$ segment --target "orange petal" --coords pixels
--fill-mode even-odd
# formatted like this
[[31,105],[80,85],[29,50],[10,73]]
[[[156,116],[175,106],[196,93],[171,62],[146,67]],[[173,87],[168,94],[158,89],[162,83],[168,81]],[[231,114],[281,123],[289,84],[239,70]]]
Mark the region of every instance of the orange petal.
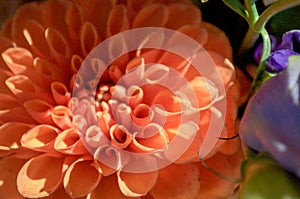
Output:
[[55,141],[54,146],[55,150],[56,150],[63,153],[73,155],[78,155],[87,154],[88,152],[80,139],[80,138],[77,131],[74,129],[70,128],[65,130],[58,135]]
[[[6,79],[10,77],[12,75],[11,72],[5,69],[0,69],[0,87],[1,93],[6,94],[11,94],[11,91],[10,90],[5,83]],[[1,66],[1,62],[0,64]]]
[[83,26],[80,31],[80,42],[83,55],[83,56],[87,56],[89,52],[91,52],[94,47],[99,43],[100,39],[98,35],[97,31],[95,27],[91,22],[88,21],[84,23]]
[[51,118],[51,114],[52,106],[49,104],[41,100],[30,100],[26,102],[25,101],[24,106],[26,110],[38,123],[45,124],[54,125],[54,123]]
[[2,125],[1,124],[0,131],[0,151],[4,150],[5,151],[13,149],[18,149],[20,146],[21,148],[21,138],[23,135],[25,133],[33,126],[28,124],[23,123],[13,122],[9,122]]
[[54,107],[51,113],[51,117],[54,123],[59,127],[64,130],[64,129],[68,129],[68,128],[72,127],[72,113],[70,109],[68,107],[59,105],[59,106]]
[[84,138],[87,144],[92,148],[99,148],[97,147],[104,145],[102,144],[107,144],[109,141],[105,134],[102,131],[99,127],[98,125],[93,125],[88,128],[85,134],[85,138]]
[[150,107],[146,104],[138,104],[135,108],[131,114],[132,124],[132,128],[137,129],[139,129],[146,126],[148,124],[149,124],[152,118],[150,110]]
[[[117,172],[119,188],[124,195],[130,197],[138,197],[147,195],[150,191],[155,185],[157,181],[158,176],[158,172],[157,170],[155,171],[135,173],[131,173],[123,171],[119,171]],[[152,164],[154,159],[152,159],[152,158],[148,160],[147,159],[143,160],[142,159],[137,161],[140,165],[138,166],[145,166],[145,168],[150,167],[147,164],[149,160]],[[135,167],[134,165],[129,163],[122,169],[127,170],[126,166],[130,170]]]
[[[237,184],[221,178],[205,168],[199,164],[201,182],[201,186],[198,199],[217,198],[226,198],[230,196],[233,192],[237,186]],[[230,156],[223,155],[219,153],[204,161],[211,168],[224,175],[225,176],[238,179],[240,176],[240,168],[241,162],[243,159],[241,149],[240,152]]]
[[206,42],[208,38],[208,34],[206,29],[204,28],[199,28],[198,26],[184,25],[182,27],[177,30],[178,31],[190,37],[199,43],[199,44],[204,45]]
[[63,181],[64,187],[69,196],[73,198],[82,197],[86,196],[96,188],[102,176],[101,175],[94,166],[92,166],[93,160],[79,159],[80,160],[76,161],[72,164],[70,166],[66,172],[65,176]]
[[147,6],[140,10],[133,21],[132,28],[147,27],[164,27],[168,21],[169,13],[168,9],[166,5],[157,3],[158,4],[151,4],[148,6]]
[[110,129],[110,133],[111,143],[118,147],[118,148],[125,149],[130,144],[132,140],[132,136],[127,130],[124,126],[119,125],[115,124]]
[[50,53],[49,51],[49,47],[45,38],[45,33],[44,35],[45,30],[43,26],[39,23],[37,21],[31,20],[27,22],[23,31],[24,36],[32,51],[36,56],[44,58],[49,58]]
[[55,139],[60,131],[58,129],[54,127],[49,125],[42,124],[37,126],[36,126],[31,129],[24,134],[21,139],[22,146],[37,151],[46,152],[53,151],[53,147]]
[[127,10],[125,6],[121,4],[119,4],[112,9],[110,13],[107,21],[106,36],[107,37],[114,35],[118,33],[129,29],[129,22],[127,12]]
[[[118,186],[118,182],[117,177],[116,175],[111,175],[107,177],[102,177],[102,178],[97,188],[90,193],[87,197],[87,199],[100,199],[98,198],[105,199],[132,199],[132,197],[127,197],[123,195]],[[137,197],[136,199],[138,199]]]
[[63,83],[59,82],[53,82],[51,85],[51,87],[52,95],[55,101],[58,105],[67,105],[68,102],[71,96],[71,94],[67,89],[67,88]]
[[28,123],[35,123],[35,121],[28,113],[24,108],[20,102],[12,95],[4,94],[0,93],[0,124],[11,121],[21,122]]
[[191,164],[186,164],[178,165],[172,164],[160,170],[157,182],[154,188],[152,189],[151,194],[155,199],[182,199],[195,198],[198,194],[200,187],[200,180],[199,176],[200,172],[196,164],[189,163]]
[[[223,31],[211,24],[203,21],[202,26],[207,29],[208,33],[208,37],[207,41],[204,46],[205,49],[208,50],[216,52],[220,54],[224,57],[229,59],[231,62],[232,58],[232,49],[229,40]],[[222,46],[222,48],[219,47]]]
[[166,27],[172,29],[177,29],[184,25],[188,24],[195,25],[199,26],[201,22],[201,13],[199,9],[196,6],[192,5],[178,3],[168,4],[169,16],[168,22],[166,26]]
[[25,159],[19,159],[12,156],[11,156],[0,160],[0,166],[1,170],[0,175],[0,198],[15,199],[24,199],[24,197],[22,197],[18,191],[16,183],[17,175],[19,171],[23,165],[26,161]]
[[48,154],[44,154],[33,158],[25,163],[25,164],[21,169],[18,174],[17,179],[17,186],[20,193],[25,197],[32,198],[36,198],[48,196],[54,192],[62,182],[63,174],[62,175],[63,165],[64,159],[53,156]]

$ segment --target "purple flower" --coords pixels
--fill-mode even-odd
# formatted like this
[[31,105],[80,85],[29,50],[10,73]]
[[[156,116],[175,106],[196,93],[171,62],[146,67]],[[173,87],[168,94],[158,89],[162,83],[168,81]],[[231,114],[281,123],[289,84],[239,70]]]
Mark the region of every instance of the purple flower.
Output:
[[296,56],[291,56],[289,59],[289,64],[287,68],[276,76],[268,80],[256,93],[249,102],[241,122],[239,131],[241,139],[249,146],[254,149],[260,151],[265,151],[270,154],[285,167],[300,177],[300,125],[300,100],[299,96],[300,88],[300,55]]
[[[278,42],[276,38],[274,36],[270,36],[271,40],[271,47],[272,51],[270,56],[266,61],[266,66],[267,64],[266,70],[269,72],[274,73],[279,72],[285,69],[287,65],[288,61],[288,57],[292,55],[296,55],[300,53],[300,30],[293,30],[286,32],[282,37],[281,42]],[[262,51],[262,44],[260,44],[256,49],[254,53],[254,58],[257,63],[259,63]]]

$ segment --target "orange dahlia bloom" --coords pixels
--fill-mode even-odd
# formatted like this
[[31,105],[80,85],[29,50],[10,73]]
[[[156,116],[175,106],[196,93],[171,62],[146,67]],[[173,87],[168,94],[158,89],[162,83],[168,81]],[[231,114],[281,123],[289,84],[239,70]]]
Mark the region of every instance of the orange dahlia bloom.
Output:
[[[235,133],[235,123],[239,98],[239,91],[235,77],[235,70],[230,62],[232,54],[230,44],[224,33],[212,25],[201,20],[201,11],[188,0],[48,0],[41,3],[31,3],[23,5],[9,21],[2,26],[0,41],[0,118],[0,198],[58,198],[119,199],[123,198],[160,199],[186,199],[227,198],[231,196],[238,185],[221,178],[210,172],[199,162],[198,153],[207,138],[212,137],[217,140],[201,158],[212,168],[225,175],[234,178],[239,177],[239,167],[243,158],[238,139],[228,141],[220,140],[208,134],[212,118],[219,114],[224,115],[225,123],[222,127],[220,137],[232,137]],[[220,74],[225,91],[224,95],[219,96],[220,92],[214,83],[210,82],[182,57],[163,50],[151,49],[138,49],[117,57],[107,68],[97,82],[86,80],[86,76],[79,71],[89,53],[104,40],[124,31],[143,27],[162,27],[178,31],[192,38],[204,47]],[[142,172],[135,172],[129,169],[140,167],[148,168],[157,166],[160,160],[171,157],[177,149],[168,145],[178,136],[183,140],[189,140],[192,131],[195,135],[184,152],[164,166]],[[188,86],[196,94],[192,100],[183,95],[181,99],[165,87],[160,85],[161,81],[172,81],[170,74],[173,69],[188,81],[188,85],[174,85],[178,92],[185,94]],[[75,88],[86,88],[93,85],[97,87],[93,99],[89,98],[84,90],[75,96],[71,94]],[[139,154],[156,153],[160,155],[135,160],[126,153]],[[119,41],[111,44],[111,48],[122,51],[127,45]],[[192,113],[182,110],[183,106],[190,107],[195,103],[199,105]],[[102,61],[94,59],[92,68],[96,74]],[[226,103],[226,113],[219,112],[217,103]],[[147,84],[139,85],[136,77],[146,77]],[[180,121],[180,116],[185,114],[193,121]],[[149,39],[159,42],[161,38],[156,36]],[[155,63],[150,68],[146,65],[150,63]],[[111,50],[107,54],[112,55],[115,51]],[[157,109],[151,109],[158,103]],[[97,117],[88,117],[93,114]]]

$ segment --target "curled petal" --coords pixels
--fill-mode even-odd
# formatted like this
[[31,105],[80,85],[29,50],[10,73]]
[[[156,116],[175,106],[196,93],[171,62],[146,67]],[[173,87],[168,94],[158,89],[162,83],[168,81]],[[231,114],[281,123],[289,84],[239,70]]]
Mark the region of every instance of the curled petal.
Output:
[[161,64],[153,64],[151,67],[146,70],[143,78],[144,78],[145,83],[152,84],[160,84],[165,85],[167,81],[168,79],[169,81],[169,75],[170,71],[169,67],[166,66]]
[[172,164],[164,168],[159,171],[158,178],[155,187],[151,191],[151,195],[156,199],[174,199],[191,198],[195,198],[198,194],[200,187],[200,180],[199,175],[200,173],[197,164],[190,163],[188,164],[178,165]]
[[152,118],[151,111],[150,107],[146,104],[141,104],[137,105],[131,114],[132,122],[133,127],[136,129],[140,129],[140,128],[145,126],[150,123]]
[[53,151],[53,147],[55,139],[57,136],[59,132],[59,130],[54,127],[49,125],[45,125],[41,124],[41,125],[36,126],[28,131],[22,136],[21,140],[22,146],[23,146],[30,149],[43,152],[52,151]]
[[92,23],[87,21],[87,22],[84,23],[83,26],[80,31],[80,41],[81,47],[83,54],[83,56],[87,56],[88,53],[92,51],[93,48],[99,43],[100,39],[98,35],[97,31],[95,27]]
[[143,101],[143,90],[139,87],[134,85],[129,87],[126,94],[127,94],[126,98],[127,98],[126,100],[130,107],[133,109],[139,104]]
[[20,141],[23,134],[27,132],[32,126],[28,124],[16,122],[9,122],[0,126],[0,151],[8,151],[13,149],[17,149],[22,146]]
[[161,27],[165,26],[168,20],[169,14],[169,12],[167,6],[159,3],[155,4],[154,4],[147,6],[140,10],[133,21],[132,28],[147,27]]
[[124,36],[121,34],[117,34],[116,37],[108,43],[108,55],[110,59],[111,60],[115,60],[112,62],[112,66],[113,65],[120,66],[118,67],[124,66],[128,63],[129,59],[127,42],[126,43]]
[[52,106],[49,104],[41,100],[31,100],[24,103],[24,106],[26,110],[38,123],[45,124],[54,125],[54,122],[52,121],[51,114]]
[[74,127],[79,133],[83,134],[85,131],[86,133],[86,131],[88,127],[87,123],[84,117],[80,115],[76,115],[74,116],[73,117],[73,121]]
[[70,166],[66,172],[63,181],[64,187],[69,196],[73,198],[83,197],[87,195],[94,190],[97,186],[102,176],[92,164],[93,162],[92,160],[84,159],[79,159],[70,165]]
[[113,125],[110,129],[110,133],[111,143],[118,147],[119,148],[124,149],[131,143],[132,139],[132,135],[128,132],[124,126],[118,125]]
[[67,129],[62,132],[56,137],[54,145],[55,150],[56,150],[63,153],[73,155],[79,155],[86,154],[88,153],[85,147],[80,139],[78,132],[74,129],[70,128],[71,129]]
[[112,9],[109,15],[107,23],[106,36],[108,37],[112,35],[114,35],[120,32],[122,32],[128,29],[129,29],[129,23],[127,10],[125,6],[121,4],[119,4]]
[[96,164],[96,166],[101,174],[105,176],[108,176],[112,174],[117,170],[121,169],[128,162],[128,158],[125,153],[121,150],[113,146],[107,145],[101,145],[95,152],[94,157]]
[[108,142],[108,138],[106,136],[99,127],[100,126],[93,125],[95,126],[90,126],[87,130],[84,138],[87,143],[90,147],[97,148],[102,145],[107,143]]
[[130,107],[123,103],[122,103],[118,105],[116,111],[116,120],[117,124],[124,126],[127,130],[128,129],[131,127],[132,118],[130,116],[132,111]]
[[46,58],[50,55],[49,48],[49,47],[45,38],[45,33],[44,35],[45,30],[43,26],[39,23],[37,21],[31,20],[26,23],[25,28],[23,31],[24,36],[27,42],[31,48],[34,54],[39,57]]
[[66,86],[62,83],[58,82],[53,82],[51,85],[51,87],[52,95],[56,103],[60,105],[66,105],[69,100],[71,96],[70,92],[68,91]]
[[[6,80],[7,79],[12,75],[11,72],[5,69],[0,69],[0,87],[1,93],[6,94],[11,94],[11,92],[10,90],[7,86],[5,82]],[[1,59],[0,57],[0,61],[1,63]],[[0,66],[1,68],[1,64],[0,62]]]
[[33,158],[26,162],[24,166],[20,170],[17,177],[17,183],[18,191],[25,197],[32,198],[36,198],[48,196],[54,192],[62,182],[63,174],[62,172],[64,159],[53,156],[48,154],[44,154]]
[[[79,34],[82,23],[82,17],[78,6],[74,4],[72,4],[67,8],[65,16],[65,20],[67,25],[70,38],[71,41],[73,46],[73,49],[80,49],[79,46]],[[77,50],[74,51],[77,53],[79,53],[75,51]]]
[[72,113],[70,109],[65,106],[57,106],[55,107],[54,107],[51,113],[51,117],[53,121],[56,125],[62,129],[67,129],[71,127],[72,125]]
[[19,171],[23,165],[26,161],[25,159],[21,159],[11,156],[0,160],[0,169],[1,167],[0,180],[1,183],[0,188],[0,198],[7,198],[22,199],[25,197],[22,197],[18,191],[16,183],[17,176]]
[[167,146],[169,142],[169,138],[167,132],[159,125],[152,123],[150,123],[142,129],[142,131],[133,135],[133,139],[132,144],[130,148],[135,151],[147,152],[157,150],[164,150]]
[[176,31],[178,31],[190,37],[199,43],[199,44],[204,45],[206,42],[208,38],[208,33],[206,29],[204,28],[200,28],[197,26],[185,25],[183,26]]

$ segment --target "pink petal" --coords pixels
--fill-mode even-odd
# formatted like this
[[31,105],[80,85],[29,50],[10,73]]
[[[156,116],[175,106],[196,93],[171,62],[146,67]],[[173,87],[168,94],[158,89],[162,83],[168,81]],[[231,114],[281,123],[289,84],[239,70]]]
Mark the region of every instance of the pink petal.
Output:
[[71,155],[78,155],[87,154],[88,152],[80,139],[80,138],[77,131],[75,129],[69,128],[71,129],[67,129],[60,133],[56,138],[54,145],[55,150],[56,150],[63,153]]
[[54,123],[52,120],[51,116],[52,106],[49,104],[43,101],[39,100],[31,100],[24,103],[24,106],[27,112],[39,123],[45,124],[54,125]]
[[[122,171],[118,171],[117,174],[119,187],[121,191],[125,196],[132,197],[138,197],[147,195],[150,191],[155,185],[157,181],[158,175],[158,171],[154,171],[137,173],[130,173]],[[141,161],[140,159],[139,164],[146,164],[143,166],[147,167],[147,161],[146,159],[144,163],[142,159]],[[134,168],[134,165],[130,164],[130,161],[129,164],[124,166],[125,171],[126,167],[130,167]],[[152,161],[154,160],[149,160]]]
[[136,129],[141,129],[139,128],[144,127],[150,123],[152,118],[150,110],[150,107],[146,104],[141,104],[137,105],[131,114],[132,122],[133,127]]
[[104,145],[102,144],[107,144],[109,141],[105,134],[102,131],[99,127],[98,125],[92,125],[94,126],[90,126],[87,130],[84,138],[87,144],[92,148],[99,148],[97,147]]
[[33,126],[28,124],[16,122],[9,122],[0,126],[0,151],[9,151],[15,149],[17,149],[21,147],[21,138],[23,135],[25,133]]
[[156,3],[158,4],[152,4],[148,6],[147,6],[140,10],[133,21],[132,28],[147,27],[164,27],[166,24],[168,20],[169,14],[168,8],[163,4]]
[[24,197],[33,198],[43,197],[48,196],[54,192],[62,182],[63,174],[62,172],[64,159],[53,156],[54,155],[45,154],[40,156],[35,157],[28,161],[24,165],[19,172],[17,178],[17,186],[19,191]]
[[83,26],[80,31],[80,42],[81,48],[83,55],[83,56],[87,56],[88,53],[91,52],[94,47],[99,43],[100,39],[97,32],[96,27],[90,22],[88,21],[84,23]]
[[53,151],[54,142],[59,132],[59,130],[58,129],[54,127],[49,125],[42,124],[37,126],[36,126],[31,129],[24,134],[21,139],[22,146],[37,151],[46,152]]
[[64,130],[64,129],[68,129],[68,128],[72,127],[72,113],[70,109],[65,106],[60,105],[55,107],[54,107],[51,113],[51,117],[54,123],[59,127]]
[[117,5],[112,9],[110,13],[107,21],[106,36],[107,37],[111,36],[129,29],[129,22],[128,17],[127,10],[125,6],[121,4]]
[[[111,175],[107,177],[102,177],[102,178],[97,188],[90,193],[87,197],[87,199],[100,199],[98,198],[105,199],[132,199],[132,197],[127,197],[123,195],[118,186],[118,182],[117,177],[116,175]],[[140,198],[135,198],[138,199]]]
[[143,90],[138,86],[133,85],[131,86],[127,89],[126,103],[127,102],[132,109],[134,109],[137,105],[142,103],[144,94],[143,95]]
[[87,195],[95,189],[98,185],[102,176],[101,175],[94,166],[92,166],[93,161],[92,160],[84,159],[78,159],[80,160],[76,161],[72,164],[71,164],[66,173],[63,181],[64,187],[69,196],[73,198],[82,197],[86,196]]
[[35,121],[28,113],[24,108],[20,102],[12,95],[4,94],[1,93],[0,96],[0,124],[11,121],[21,122],[28,123],[35,123]]
[[71,95],[67,88],[63,83],[59,82],[53,82],[51,85],[51,87],[52,95],[55,101],[58,105],[67,105],[68,101],[69,102]]
[[17,176],[19,171],[23,165],[26,161],[25,159],[19,159],[12,156],[11,156],[0,160],[0,166],[1,170],[0,175],[0,198],[12,199],[22,199],[25,197],[22,197],[18,191],[16,183]]
[[195,198],[198,194],[200,187],[200,180],[199,175],[200,173],[197,165],[192,163],[188,164],[178,165],[172,164],[164,168],[159,171],[158,178],[157,182],[154,188],[152,189],[151,194],[155,199],[182,199]]

